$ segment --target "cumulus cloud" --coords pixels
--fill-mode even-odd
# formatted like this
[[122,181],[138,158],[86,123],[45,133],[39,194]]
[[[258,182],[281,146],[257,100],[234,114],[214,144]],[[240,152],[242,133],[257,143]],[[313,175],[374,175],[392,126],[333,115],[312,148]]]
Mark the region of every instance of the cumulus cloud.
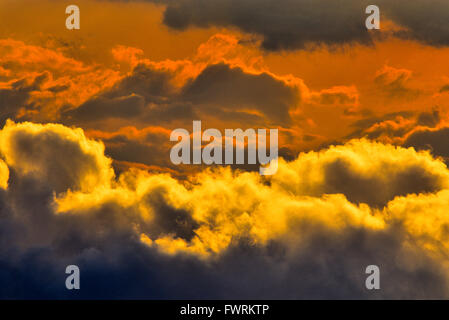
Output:
[[285,188],[296,194],[318,196],[325,194],[340,193],[344,194],[350,201],[367,203],[371,206],[384,206],[397,196],[415,193],[421,193],[434,192],[446,188],[448,178],[444,164],[432,161],[430,155],[417,153],[412,149],[404,149],[372,142],[354,140],[342,146],[336,146],[320,152],[310,152],[297,158],[297,160],[280,167],[278,174],[273,177],[273,181],[278,181]]
[[104,147],[102,143],[88,140],[81,129],[73,130],[58,124],[39,125],[29,123],[15,124],[9,120],[3,128],[0,134],[0,152],[3,156],[8,167],[12,168],[16,173],[24,176],[29,175],[35,176],[37,179],[46,181],[55,191],[60,192],[70,189],[90,190],[97,185],[107,185],[114,174],[110,168],[110,160],[104,156]]
[[[293,162],[281,161],[277,175],[267,178],[254,173],[221,168],[206,170],[182,182],[165,174],[152,174],[134,168],[114,177],[102,144],[86,138],[81,130],[51,124],[9,123],[0,132],[1,176],[6,177],[9,170],[9,183],[0,190],[0,278],[4,285],[0,289],[1,297],[171,298],[447,298],[447,224],[445,210],[449,195],[447,185],[449,171],[444,164],[427,153],[360,140],[326,150],[299,155]],[[383,281],[389,285],[372,296],[364,287],[364,267],[377,263],[382,269]],[[78,264],[81,269],[84,289],[72,294],[63,288],[63,271],[68,264]]]

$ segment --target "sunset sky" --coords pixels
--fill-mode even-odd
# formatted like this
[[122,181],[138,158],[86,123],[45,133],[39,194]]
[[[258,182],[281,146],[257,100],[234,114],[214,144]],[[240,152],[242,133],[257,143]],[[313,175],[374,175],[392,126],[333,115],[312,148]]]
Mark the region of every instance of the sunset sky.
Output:
[[[355,299],[449,298],[449,54],[449,0],[378,1],[352,0],[75,0],[0,0],[0,298],[89,298],[265,299],[346,298]],[[178,127],[192,131],[192,121],[201,119],[203,128],[279,129],[279,170],[273,176],[262,176],[250,166],[174,165],[170,160],[170,133]],[[381,290],[370,291],[365,288],[365,267],[378,264],[381,271]],[[81,290],[69,291],[64,286],[66,265],[81,267]],[[365,7],[376,3],[381,13],[380,30],[367,30]],[[67,5],[80,7],[81,30],[66,30]]]

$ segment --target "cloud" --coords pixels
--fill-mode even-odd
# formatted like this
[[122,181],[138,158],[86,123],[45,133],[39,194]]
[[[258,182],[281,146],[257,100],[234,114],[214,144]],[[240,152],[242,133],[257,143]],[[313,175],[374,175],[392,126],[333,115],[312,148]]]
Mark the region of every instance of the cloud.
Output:
[[445,85],[441,87],[439,91],[439,93],[442,93],[449,92],[449,85]]
[[173,144],[170,140],[170,135],[171,131],[162,127],[148,127],[138,130],[133,127],[125,127],[115,132],[109,133],[96,130],[92,130],[88,132],[89,137],[102,140],[106,148],[105,153],[115,161],[123,161],[135,163],[145,164],[149,166],[158,166],[161,168],[177,168],[170,162],[169,151]]
[[439,109],[437,108],[433,108],[431,112],[421,112],[418,116],[417,120],[417,124],[421,126],[425,126],[431,128],[435,127],[440,123],[441,119],[441,113]]
[[[157,3],[166,5],[163,22],[168,26],[177,30],[183,30],[190,27],[208,28],[212,26],[227,27],[236,27],[245,32],[258,35],[262,38],[261,46],[267,50],[289,50],[309,48],[324,44],[331,46],[358,43],[369,45],[380,36],[378,32],[374,33],[367,30],[365,26],[365,20],[368,16],[365,12],[365,8],[372,3],[368,1],[348,0],[341,1],[325,0],[314,1],[304,0],[273,0],[261,2],[256,0],[233,1],[223,0],[204,1],[194,0],[177,0],[169,1],[149,0]],[[381,17],[381,32],[402,38],[415,40],[434,46],[449,46],[449,31],[445,26],[449,16],[449,6],[446,0],[419,0],[412,3],[405,1],[390,1],[382,0],[375,3],[380,7]],[[391,30],[386,27],[390,21],[396,26]]]
[[15,72],[35,72],[39,73],[44,69],[55,73],[56,75],[61,76],[65,73],[75,71],[82,72],[86,72],[89,68],[85,66],[80,62],[74,59],[66,57],[58,51],[32,45],[28,45],[24,42],[12,39],[0,39],[0,50],[1,54],[0,65],[6,69]]
[[7,189],[9,177],[9,171],[8,167],[4,161],[0,160],[0,188]]
[[260,111],[270,121],[285,123],[289,123],[289,109],[294,107],[299,101],[299,89],[290,86],[266,73],[256,74],[250,74],[246,73],[240,68],[231,68],[224,64],[216,64],[208,67],[191,83],[186,87],[183,96],[195,104],[199,104],[216,106],[220,105],[226,108],[238,110],[243,109],[254,109]]
[[67,57],[59,50],[50,49],[39,46],[27,44],[21,41],[10,39],[0,39],[0,69],[4,75],[0,80],[0,98],[2,109],[0,113],[0,122],[10,118],[25,120],[43,121],[47,122],[58,120],[60,112],[63,109],[80,105],[88,99],[118,81],[120,77],[118,72],[107,68],[102,68],[97,65],[87,65],[77,60]]
[[101,96],[90,99],[75,109],[69,110],[65,113],[65,116],[72,121],[81,122],[94,122],[100,120],[111,118],[132,118],[139,117],[144,111],[145,100],[141,95],[131,94],[129,96],[125,96],[113,98],[109,98]]
[[[292,75],[275,74],[264,64],[264,57],[249,37],[226,34],[215,34],[199,46],[196,54],[188,59],[152,61],[144,57],[142,50],[130,47],[117,46],[112,49],[112,55],[120,68],[120,73],[94,64],[88,65],[66,57],[58,51],[17,43],[14,55],[18,57],[20,65],[15,69],[5,62],[5,66],[14,75],[6,88],[11,92],[11,84],[20,75],[24,76],[23,80],[30,89],[19,96],[23,99],[16,103],[10,97],[7,102],[14,112],[8,112],[2,117],[19,121],[52,122],[78,126],[92,130],[100,127],[110,132],[117,132],[124,127],[134,126],[140,129],[150,126],[162,126],[172,130],[180,127],[189,128],[193,120],[201,119],[210,127],[225,128],[240,127],[242,122],[248,127],[258,128],[278,127],[281,133],[280,141],[287,144],[283,154],[295,154],[303,129],[298,127],[292,127],[295,117],[301,117],[304,110],[316,117],[324,113],[316,107],[332,108],[335,115],[341,114],[342,108],[354,110],[359,104],[359,93],[355,86],[335,86],[314,91],[308,88],[302,79]],[[129,139],[129,150],[140,148],[146,154],[154,152],[147,145]],[[45,58],[56,60],[55,65],[65,62],[70,67],[60,74]],[[40,75],[34,72],[36,60],[49,69]],[[119,154],[120,161],[136,162],[123,154]],[[5,61],[11,62],[12,57],[5,53]],[[30,86],[37,78],[41,79],[38,85]],[[158,165],[147,161],[136,164]],[[29,59],[26,54],[29,50],[34,58]],[[307,132],[308,137],[321,135]],[[9,42],[4,45],[13,50]]]
[[440,127],[444,122],[444,115],[438,107],[435,107],[430,110],[420,112],[404,111],[389,113],[379,116],[371,116],[355,121],[351,126],[357,128],[345,139],[364,137],[373,140],[396,145],[403,145],[409,136],[418,131],[420,131]]
[[0,123],[4,123],[8,118],[16,116],[20,109],[23,108],[30,107],[29,100],[31,96],[31,91],[38,89],[38,83],[29,83],[25,78],[20,80],[14,81],[7,86],[0,89],[0,103],[3,107],[0,113]]
[[86,139],[81,129],[73,130],[58,124],[39,125],[28,123],[15,124],[9,120],[0,133],[0,152],[3,156],[8,167],[14,169],[16,173],[24,176],[31,175],[40,180],[44,180],[58,192],[66,191],[67,189],[82,190],[91,190],[97,185],[107,185],[113,174],[110,165],[111,160],[104,156],[104,147],[102,143]]
[[[80,129],[72,129],[59,125],[9,122],[0,132],[2,156],[10,174],[7,190],[0,189],[0,278],[2,282],[0,296],[6,298],[278,298],[443,298],[448,296],[447,235],[445,212],[449,195],[447,184],[449,172],[445,165],[424,152],[360,140],[322,151],[302,154],[292,162],[281,161],[278,174],[267,179],[255,173],[221,168],[203,171],[182,182],[164,174],[152,174],[134,168],[113,176],[110,160],[103,155],[103,144],[86,138]],[[381,266],[384,289],[373,294],[364,288],[364,269],[369,263]],[[80,265],[82,275],[82,290],[73,293],[63,288],[65,267],[68,263]]]
[[413,89],[408,87],[407,85],[412,76],[412,71],[405,69],[400,69],[392,67],[386,65],[381,69],[376,72],[375,82],[387,97],[392,98],[403,98],[412,99],[419,95],[419,90]]
[[73,123],[84,123],[113,118],[140,120],[148,124],[155,124],[161,122],[171,122],[179,120],[189,123],[201,116],[216,117],[230,121],[244,120],[259,123],[264,120],[270,123],[286,124],[291,121],[289,111],[295,108],[300,101],[300,89],[296,84],[285,81],[265,72],[253,73],[246,71],[241,68],[222,63],[205,66],[203,70],[180,87],[174,83],[176,75],[174,72],[143,63],[137,65],[129,76],[125,77],[111,88],[94,97],[75,109],[70,110],[64,113],[64,120]]
[[434,156],[449,157],[449,148],[447,144],[447,140],[449,137],[449,127],[441,127],[436,129],[422,128],[413,132],[408,136],[404,142],[404,146],[417,148],[415,149],[420,150],[429,150]]
[[397,196],[415,193],[423,193],[434,192],[446,188],[448,177],[443,163],[433,162],[428,154],[420,154],[411,149],[402,149],[389,145],[385,145],[364,140],[354,140],[342,146],[332,147],[317,153],[313,152],[298,157],[298,159],[284,166],[280,166],[278,173],[272,179],[294,194],[320,196],[330,193],[343,193],[351,201],[358,203],[366,203],[372,206],[384,206]]
[[449,17],[449,3],[444,0],[433,0],[429,1],[425,0],[414,1],[413,3],[403,0],[397,1],[382,1],[381,5],[387,17],[405,29],[397,32],[397,36],[418,41],[430,45],[438,47],[449,45],[449,30],[445,23]]
[[322,1],[314,2],[312,6],[306,1],[293,1],[289,0],[260,2],[252,0],[238,1],[229,1],[217,0],[199,3],[195,1],[183,0],[185,1],[173,1],[168,4],[164,14],[164,23],[174,29],[182,30],[191,26],[203,27],[216,26],[232,27],[236,26],[245,32],[257,34],[263,36],[262,47],[268,50],[293,49],[301,49],[312,43],[322,43],[330,45],[339,44],[349,44],[355,42],[359,42],[367,44],[371,43],[371,37],[363,23],[365,18],[363,3],[349,0],[345,0],[343,4],[332,1]]
[[309,99],[315,104],[326,105],[333,105],[350,107],[354,107],[358,105],[359,98],[359,94],[355,86],[336,86],[331,88],[322,90],[317,92],[311,92]]

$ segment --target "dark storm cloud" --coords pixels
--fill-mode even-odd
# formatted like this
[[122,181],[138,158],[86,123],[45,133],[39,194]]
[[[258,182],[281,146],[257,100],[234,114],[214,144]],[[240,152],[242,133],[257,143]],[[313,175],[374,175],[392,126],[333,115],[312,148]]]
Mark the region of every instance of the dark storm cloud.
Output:
[[[299,88],[290,86],[266,73],[256,74],[247,73],[239,67],[234,67],[224,64],[209,65],[196,77],[187,82],[182,88],[175,88],[171,81],[173,76],[170,72],[160,71],[144,65],[138,65],[133,71],[131,75],[126,77],[110,89],[87,101],[77,108],[65,112],[62,117],[64,122],[72,123],[80,122],[84,123],[113,118],[142,121],[147,124],[152,124],[182,120],[189,122],[205,115],[230,121],[242,121],[246,123],[260,123],[265,120],[271,123],[285,124],[290,122],[289,110],[297,105],[300,100]],[[247,111],[254,110],[261,114],[255,114]]]
[[398,32],[398,36],[408,39],[416,40],[434,46],[449,46],[449,28],[447,22],[449,19],[449,2],[445,0],[421,0],[409,1],[405,0],[391,1],[380,1],[381,8],[385,10],[386,16],[391,19],[400,26],[404,27],[406,30]]
[[170,1],[164,14],[164,23],[174,29],[182,30],[192,26],[205,27],[214,26],[237,27],[246,32],[260,34],[263,38],[262,47],[268,50],[295,49],[303,48],[308,44],[327,44],[331,45],[358,42],[366,44],[371,44],[371,35],[366,29],[364,22],[367,17],[364,13],[366,6],[364,1],[342,0],[344,1],[274,0],[267,1],[249,0],[240,1],[234,0],[215,0],[211,1],[193,0]]
[[213,26],[236,27],[245,32],[258,34],[263,38],[262,47],[268,50],[295,49],[303,49],[309,44],[339,45],[358,42],[364,44],[371,44],[373,39],[377,34],[367,30],[365,26],[365,20],[368,16],[365,12],[365,8],[372,3],[379,6],[381,14],[381,28],[387,18],[403,28],[394,34],[398,37],[415,40],[434,46],[449,46],[449,29],[446,24],[449,19],[449,3],[445,0],[420,0],[410,1],[402,0],[396,1],[380,0],[375,3],[357,0],[270,0],[266,1],[250,0],[173,0],[169,1],[149,0],[166,6],[164,14],[164,23],[173,29],[180,30],[195,26],[205,28]]

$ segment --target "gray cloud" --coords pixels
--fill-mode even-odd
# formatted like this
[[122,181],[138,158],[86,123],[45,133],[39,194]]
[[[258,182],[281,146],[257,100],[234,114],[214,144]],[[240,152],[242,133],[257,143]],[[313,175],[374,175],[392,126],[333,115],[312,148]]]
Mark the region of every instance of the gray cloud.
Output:
[[[191,83],[186,86],[183,94],[184,98],[196,104],[205,105],[204,112],[216,110],[220,105],[226,109],[237,110],[245,108],[254,109],[261,112],[271,121],[286,123],[290,121],[290,117],[288,113],[289,109],[299,101],[299,91],[293,88],[265,73],[259,75],[255,75],[246,73],[240,68],[231,68],[227,65],[223,64],[216,64],[208,67]],[[206,106],[212,106],[212,110]]]
[[170,1],[164,14],[164,23],[172,28],[181,30],[190,26],[207,27],[212,25],[230,27],[235,26],[246,32],[260,34],[263,38],[262,47],[268,50],[293,49],[303,48],[308,44],[321,44],[336,45],[357,42],[368,44],[372,42],[371,35],[366,29],[364,22],[366,17],[364,13],[366,6],[363,2],[350,0],[338,1],[322,1],[296,0],[266,1],[248,0],[242,1],[216,0],[210,1],[192,0]]
[[404,111],[389,113],[379,116],[369,116],[356,121],[350,125],[356,129],[345,138],[347,139],[364,137],[375,140],[384,137],[393,139],[396,138],[404,138],[418,126],[430,128],[435,128],[441,121],[441,112],[438,107],[434,107],[430,111],[418,112]]
[[0,89],[0,124],[3,125],[8,118],[14,118],[21,107],[22,108],[29,109],[38,108],[34,104],[29,102],[30,95],[32,91],[36,90],[40,90],[41,85],[48,77],[48,73],[42,73],[41,75],[37,76],[33,79],[20,79],[12,82],[9,88]]
[[418,115],[417,122],[418,125],[427,127],[432,128],[436,127],[440,122],[441,121],[441,117],[440,112],[438,108],[432,108],[434,109],[430,112],[422,112]]
[[[397,121],[402,118],[407,119],[412,119],[417,116],[414,112],[408,111],[401,111],[397,112],[389,113],[383,115],[377,116],[370,115],[361,119],[357,120],[350,126],[356,129],[345,138],[347,139],[358,138],[362,137],[366,137],[370,139],[375,139],[379,137],[383,134],[386,134],[391,137],[402,137],[407,133],[410,128],[402,127],[397,127],[393,128],[390,126],[380,126],[380,124],[390,121],[398,122]],[[376,130],[372,130],[373,127],[376,127]]]
[[[167,5],[164,15],[164,23],[173,29],[182,30],[192,26],[206,28],[212,26],[237,27],[245,32],[258,34],[263,37],[262,46],[266,50],[297,49],[304,49],[308,44],[315,45],[325,44],[330,46],[354,43],[371,44],[373,40],[378,34],[366,30],[365,23],[366,16],[365,9],[371,2],[367,1],[351,0],[336,1],[330,0],[271,0],[267,1],[247,0],[240,1],[234,0],[174,0],[168,1],[148,0]],[[449,29],[446,22],[449,18],[449,3],[444,0],[416,0],[412,2],[403,0],[397,1],[381,0],[376,3],[381,9],[381,22],[388,18],[404,29],[394,34],[398,37],[415,40],[434,46],[449,46]]]
[[76,120],[76,122],[92,122],[109,118],[134,118],[140,116],[144,111],[144,98],[138,95],[132,94],[131,95],[122,97],[112,98],[102,96],[90,99],[75,109],[70,110],[65,113],[65,116],[70,120]]
[[[144,140],[130,137],[120,134],[118,134],[110,138],[102,139],[106,145],[106,153],[115,160],[137,162],[151,165],[152,164],[161,164],[168,165],[169,159],[168,151],[171,145],[168,136],[164,135],[148,133]],[[163,155],[167,155],[165,161],[159,158]]]
[[409,135],[404,143],[404,147],[413,147],[419,150],[430,150],[432,154],[436,156],[449,157],[449,145],[447,142],[449,138],[449,128],[445,127],[437,130],[426,129],[413,132],[410,136]]
[[[325,169],[325,179],[321,193],[344,193],[350,201],[357,203],[367,203],[371,206],[382,207],[397,196],[403,196],[414,193],[425,193],[434,192],[443,189],[444,178],[433,175],[417,164],[405,166],[401,169],[393,170],[387,181],[381,177],[377,177],[374,175],[365,175],[351,169],[352,164],[341,159],[336,159],[335,161],[328,164]],[[389,170],[388,163],[385,163],[385,170]]]
[[[288,85],[266,73],[258,74],[250,74],[237,67],[232,67],[225,64],[217,64],[206,67],[197,77],[190,80],[181,88],[175,88],[170,81],[173,75],[168,72],[156,70],[144,65],[139,65],[135,68],[130,76],[126,77],[110,89],[89,100],[78,107],[64,112],[62,118],[63,123],[86,123],[113,118],[131,121],[139,121],[145,124],[157,124],[164,122],[183,121],[188,124],[202,115],[228,121],[239,121],[256,124],[265,122],[279,124],[286,124],[290,122],[289,110],[297,105],[300,100],[299,89]],[[247,111],[259,111],[259,115]]]
[[449,28],[446,22],[449,18],[449,2],[442,0],[422,0],[408,1],[404,0],[392,1],[385,0],[380,2],[382,10],[384,8],[387,17],[406,29],[396,34],[400,37],[419,41],[429,45],[438,46],[449,46]]

